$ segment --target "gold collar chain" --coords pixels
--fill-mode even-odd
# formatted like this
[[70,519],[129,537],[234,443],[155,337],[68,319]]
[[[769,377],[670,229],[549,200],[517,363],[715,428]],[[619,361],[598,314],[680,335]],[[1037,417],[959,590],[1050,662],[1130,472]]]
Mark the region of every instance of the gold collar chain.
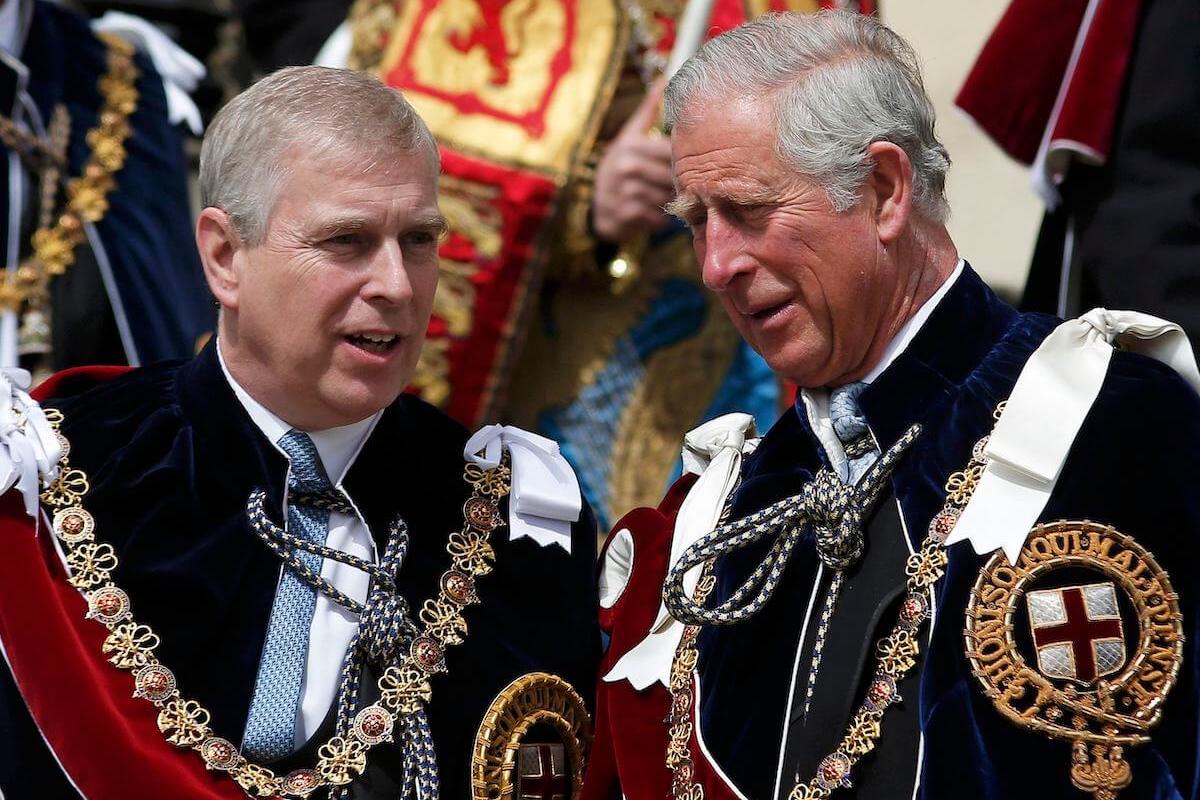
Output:
[[419,614],[422,628],[402,663],[388,667],[378,681],[381,700],[358,711],[349,736],[334,736],[318,748],[316,768],[301,768],[281,776],[244,758],[233,743],[216,735],[209,726],[209,710],[180,694],[174,674],[153,654],[160,640],[150,627],[133,620],[130,597],[110,578],[119,563],[113,545],[95,541],[95,519],[81,504],[90,487],[86,473],[69,465],[70,444],[60,431],[64,416],[56,408],[44,411],[62,446],[58,479],[42,493],[42,501],[53,510],[52,528],[65,545],[71,582],[88,600],[87,618],[99,621],[110,631],[101,648],[110,663],[133,674],[134,695],[159,707],[158,728],[170,744],[198,752],[208,768],[228,773],[248,795],[262,797],[305,797],[318,789],[348,784],[365,771],[368,751],[380,742],[390,741],[397,716],[411,714],[431,701],[430,677],[446,670],[445,650],[464,641],[467,631],[463,609],[479,602],[475,580],[492,571],[495,555],[490,539],[491,532],[503,524],[497,503],[509,492],[510,470],[506,463],[488,471],[472,463],[465,466],[464,477],[473,489],[463,508],[464,528],[451,534],[447,548],[453,565],[441,576],[439,597],[426,600]]
[[[942,577],[949,559],[943,544],[971,497],[987,463],[984,452],[987,442],[986,435],[974,445],[971,459],[966,468],[949,476],[946,485],[947,496],[943,508],[932,518],[922,548],[908,558],[906,565],[907,593],[891,631],[877,642],[874,676],[836,749],[821,761],[812,780],[794,785],[787,800],[806,800],[829,797],[835,789],[850,787],[850,774],[861,758],[873,750],[881,734],[881,721],[887,709],[899,700],[897,685],[916,665],[920,652],[919,631],[929,617],[929,590]],[[668,720],[670,738],[665,762],[672,773],[672,797],[676,800],[704,800],[704,788],[694,780],[695,772],[689,745],[694,725],[694,675],[698,661],[697,639],[702,626],[686,626],[672,664],[669,692],[672,698]],[[705,563],[694,597],[697,603],[703,603],[715,586],[712,561]],[[1002,402],[993,415],[997,421],[1004,410]]]
[[86,238],[84,223],[97,223],[109,209],[108,196],[116,185],[114,176],[124,165],[127,153],[125,144],[132,133],[128,118],[137,110],[139,94],[135,85],[140,73],[133,60],[134,48],[126,41],[112,34],[100,33],[107,48],[107,72],[99,80],[97,86],[103,100],[98,116],[98,124],[87,132],[85,140],[92,149],[81,175],[67,182],[67,206],[53,227],[42,221],[32,237],[33,254],[14,270],[0,270],[0,309],[17,312],[27,303],[33,308],[43,308],[48,300],[48,286],[52,279],[65,273],[75,261],[75,250]]

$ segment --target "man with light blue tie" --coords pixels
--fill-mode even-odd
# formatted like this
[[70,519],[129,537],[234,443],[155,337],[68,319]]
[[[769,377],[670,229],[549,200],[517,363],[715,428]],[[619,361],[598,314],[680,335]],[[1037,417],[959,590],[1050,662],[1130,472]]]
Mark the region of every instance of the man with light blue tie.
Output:
[[916,52],[877,19],[857,13],[767,15],[710,40],[674,74],[663,96],[677,196],[668,207],[689,224],[704,279],[739,331],[778,375],[799,387],[796,401],[761,438],[747,414],[717,418],[688,434],[682,447],[686,473],[657,508],[634,509],[617,523],[605,547],[601,585],[602,624],[612,636],[597,694],[598,729],[582,800],[711,800],[1133,798],[1200,798],[1197,676],[1200,603],[1195,547],[1200,531],[1200,372],[1180,326],[1135,312],[1097,309],[1074,321],[1018,312],[999,299],[960,255],[947,227],[949,154],[938,139]]
[[0,788],[6,798],[240,797],[461,798],[523,790],[565,794],[580,782],[589,730],[588,705],[600,643],[595,621],[593,521],[555,444],[511,427],[489,426],[473,436],[404,390],[416,367],[438,284],[437,245],[446,225],[437,204],[438,151],[426,127],[401,95],[363,74],[306,66],[275,72],[230,102],[213,121],[202,148],[197,244],[220,315],[217,337],[193,360],[130,371],[90,368],[59,375],[35,391],[45,413],[14,383],[9,393],[30,419],[7,435],[4,452],[16,464],[26,444],[40,454],[41,535],[20,487],[6,494],[0,525],[11,526],[18,549],[6,557],[0,593],[0,636],[9,669],[0,671]]

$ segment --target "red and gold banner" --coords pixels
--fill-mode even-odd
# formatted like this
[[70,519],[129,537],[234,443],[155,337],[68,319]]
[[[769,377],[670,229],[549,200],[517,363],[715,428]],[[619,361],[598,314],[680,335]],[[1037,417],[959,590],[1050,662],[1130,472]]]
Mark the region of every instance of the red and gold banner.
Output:
[[[678,0],[359,0],[350,14],[354,40],[351,66],[373,70],[385,82],[402,90],[436,136],[443,154],[442,205],[452,231],[442,250],[442,276],[426,347],[412,388],[469,427],[498,415],[522,332],[522,316],[540,285],[548,237],[564,237],[563,221],[579,194],[572,189],[584,180],[619,77],[626,64],[633,25],[630,8],[638,5],[659,51],[668,51],[674,39],[674,24],[685,4]],[[835,0],[718,0],[712,15],[713,35],[763,12],[775,10],[813,11]]]
[[557,208],[559,196],[591,148],[622,62],[629,29],[617,3],[604,0],[420,0],[399,3],[359,2],[352,13],[356,66],[374,69],[384,82],[401,89],[429,126],[441,146],[443,158],[442,206],[452,231],[442,250],[442,275],[428,341],[412,388],[468,426],[493,415],[529,293],[539,284],[538,244]]

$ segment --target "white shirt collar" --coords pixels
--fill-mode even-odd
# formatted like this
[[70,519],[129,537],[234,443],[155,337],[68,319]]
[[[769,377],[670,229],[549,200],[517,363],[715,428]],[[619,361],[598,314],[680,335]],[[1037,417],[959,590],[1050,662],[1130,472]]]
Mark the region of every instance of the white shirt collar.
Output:
[[[352,424],[318,431],[305,431],[313,441],[326,473],[335,486],[340,487],[345,476],[382,414],[381,410],[366,419]],[[217,355],[223,374],[250,418],[277,450],[287,457],[287,453],[280,447],[279,440],[293,428],[250,395],[232,376],[223,357],[219,339],[217,343]]]
[[[830,416],[830,392],[824,387],[816,389],[800,389],[800,395],[811,429],[825,451],[831,465],[845,480],[850,472],[844,449],[834,430]],[[960,258],[951,274],[894,336],[887,346],[878,363],[861,381],[869,384],[879,377],[904,351],[960,276],[965,266],[964,260]]]

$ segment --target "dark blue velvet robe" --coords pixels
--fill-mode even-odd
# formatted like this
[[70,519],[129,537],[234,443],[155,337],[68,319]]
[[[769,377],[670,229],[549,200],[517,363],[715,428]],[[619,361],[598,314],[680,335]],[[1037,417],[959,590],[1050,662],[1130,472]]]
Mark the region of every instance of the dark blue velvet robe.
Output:
[[[1120,794],[1121,800],[1195,798],[1200,793],[1197,678],[1200,609],[1196,557],[1200,520],[1200,399],[1173,370],[1140,355],[1116,351],[1098,399],[1087,417],[1041,520],[1086,519],[1113,525],[1150,550],[1167,571],[1180,598],[1187,638],[1181,674],[1150,744],[1126,749],[1134,783]],[[912,546],[918,548],[933,514],[943,507],[946,477],[967,465],[973,444],[990,430],[994,407],[1006,398],[1029,355],[1058,322],[1050,316],[1018,313],[998,299],[968,267],[903,353],[859,398],[870,428],[885,449],[911,424],[922,423],[925,431],[897,467],[891,481]],[[904,698],[916,704],[924,740],[919,799],[1085,798],[1069,781],[1070,746],[1015,726],[1000,716],[970,673],[962,635],[969,592],[985,559],[964,542],[950,547],[947,573],[936,587],[936,623],[919,662],[921,696]],[[700,639],[701,731],[714,759],[746,797],[762,800],[773,795],[796,647],[818,563],[811,540],[802,540],[771,602],[756,617],[730,627],[706,628]],[[746,464],[733,515],[742,516],[798,491],[822,464],[824,456],[803,419],[792,408],[775,424]],[[709,606],[727,598],[761,560],[769,541],[719,560],[717,588]],[[830,635],[862,637],[864,654],[893,622],[889,614],[878,631],[833,631]],[[909,798],[912,787],[897,787],[895,798]],[[870,770],[870,756],[858,768]],[[783,796],[792,784],[785,775]]]
[[[63,409],[72,465],[88,473],[92,487],[84,503],[97,519],[98,540],[113,543],[120,561],[114,580],[129,593],[138,618],[160,636],[159,659],[176,673],[181,691],[209,709],[216,734],[240,743],[282,564],[251,530],[244,513],[248,494],[257,486],[267,490],[266,510],[281,524],[286,461],[248,417],[222,373],[212,344],[193,360],[142,369],[46,404]],[[469,798],[472,746],[479,723],[492,700],[512,679],[536,670],[558,674],[589,698],[601,649],[596,615],[594,522],[587,507],[574,529],[572,554],[525,539],[509,542],[506,526],[494,532],[495,570],[477,581],[481,603],[465,610],[469,631],[464,644],[447,649],[448,672],[435,677],[429,713],[439,759],[443,798]],[[389,523],[398,512],[408,523],[411,544],[397,584],[415,613],[426,598],[437,596],[441,574],[451,565],[446,548],[448,534],[463,527],[462,506],[470,492],[462,477],[467,431],[432,407],[406,394],[385,411],[342,484],[361,511],[382,552]],[[0,671],[0,786],[9,799],[75,797],[47,756],[5,669]]]

